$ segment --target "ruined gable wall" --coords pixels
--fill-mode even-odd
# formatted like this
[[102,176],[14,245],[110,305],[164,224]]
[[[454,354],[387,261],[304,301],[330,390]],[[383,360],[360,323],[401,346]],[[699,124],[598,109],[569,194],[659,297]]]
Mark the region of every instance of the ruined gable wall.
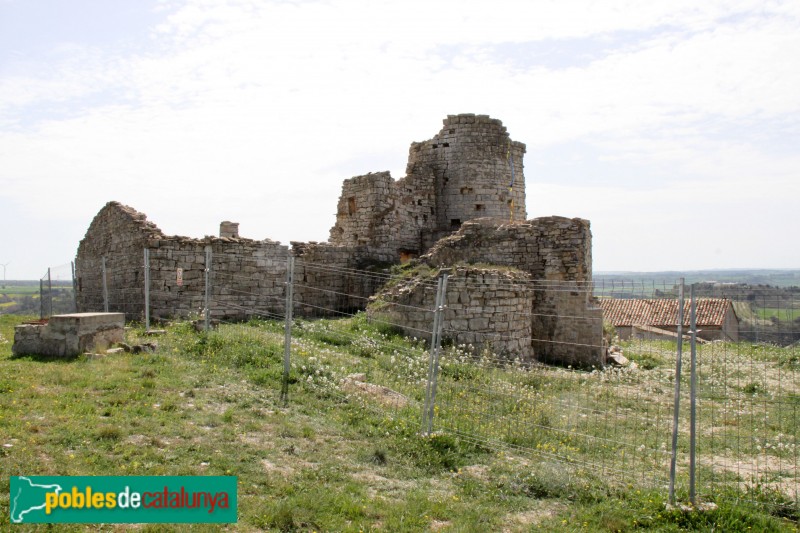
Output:
[[103,296],[102,257],[106,257],[107,285],[109,293],[110,311],[125,312],[128,319],[139,319],[144,306],[143,282],[144,278],[143,264],[143,250],[149,239],[163,236],[161,230],[151,222],[147,221],[146,215],[118,202],[113,201],[108,203],[100,210],[91,223],[84,238],[80,242],[75,263],[76,267],[77,289],[76,298],[78,311],[104,311]]
[[[139,211],[115,202],[110,202],[96,216],[79,246],[76,263],[78,311],[103,311],[102,272],[102,257],[106,258],[109,310],[125,313],[127,320],[143,320],[145,312],[144,288],[145,284],[144,249],[149,249],[150,313],[152,318],[183,317],[203,311],[205,300],[205,250],[208,245],[212,250],[211,282],[212,288],[210,307],[212,316],[218,318],[242,318],[249,315],[243,308],[255,308],[266,313],[282,314],[285,303],[285,273],[288,248],[273,241],[257,241],[249,239],[208,237],[201,239],[165,235]],[[178,284],[177,271],[182,268],[182,284]]]

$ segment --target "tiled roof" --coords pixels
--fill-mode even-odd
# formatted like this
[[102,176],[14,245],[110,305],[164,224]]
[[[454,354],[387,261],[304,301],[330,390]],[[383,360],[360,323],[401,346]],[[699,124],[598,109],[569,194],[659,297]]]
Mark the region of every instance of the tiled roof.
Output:
[[[678,299],[624,299],[600,298],[600,304],[604,312],[604,320],[616,326],[648,325],[658,327],[673,326],[677,325],[678,307]],[[732,307],[731,300],[719,298],[697,298],[696,323],[701,326],[722,326],[724,322],[726,311]],[[686,299],[684,305],[684,325],[688,326],[690,322],[690,301]]]

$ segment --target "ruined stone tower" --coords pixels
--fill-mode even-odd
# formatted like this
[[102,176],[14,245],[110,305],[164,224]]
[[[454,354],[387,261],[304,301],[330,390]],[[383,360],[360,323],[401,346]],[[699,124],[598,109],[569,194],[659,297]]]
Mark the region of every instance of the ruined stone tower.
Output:
[[388,172],[370,173],[345,180],[338,205],[336,225],[330,231],[330,244],[365,247],[368,255],[379,261],[394,262],[421,255],[440,238],[457,230],[463,222],[477,218],[490,217],[505,221],[524,221],[526,217],[523,160],[526,145],[511,140],[501,121],[484,115],[464,114],[448,116],[443,122],[443,129],[429,141],[411,143],[406,177],[395,181]]
[[461,114],[447,117],[444,121],[444,127],[433,139],[411,145],[407,170],[409,176],[432,171],[435,179],[436,217],[436,231],[448,233],[457,230],[464,221],[485,217],[522,221],[526,220],[525,193],[525,182],[523,172],[523,158],[526,145],[511,140],[501,121],[484,115]]

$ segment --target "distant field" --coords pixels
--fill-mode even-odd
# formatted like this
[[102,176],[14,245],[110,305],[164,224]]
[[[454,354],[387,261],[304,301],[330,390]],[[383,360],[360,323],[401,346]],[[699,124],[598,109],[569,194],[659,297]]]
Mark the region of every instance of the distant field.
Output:
[[11,298],[15,297],[24,296],[31,296],[39,294],[39,286],[27,286],[11,285],[7,285],[0,289],[0,295],[5,295]]
[[607,281],[605,282],[623,281],[629,283],[638,283],[643,281],[647,284],[653,284],[658,287],[664,284],[670,286],[683,276],[687,285],[702,282],[745,283],[753,285],[768,285],[780,287],[800,286],[800,270],[791,270],[745,269],[729,270],[678,271],[646,272],[597,271],[593,274],[596,282]]
[[800,317],[800,308],[756,308],[755,312],[758,317],[762,319],[770,319],[771,317],[775,317],[780,320],[785,321],[792,321]]

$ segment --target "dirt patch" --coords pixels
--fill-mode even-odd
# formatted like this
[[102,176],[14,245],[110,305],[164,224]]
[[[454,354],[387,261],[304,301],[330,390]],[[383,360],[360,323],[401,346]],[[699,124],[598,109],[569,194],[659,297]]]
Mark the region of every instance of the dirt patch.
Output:
[[[781,491],[789,498],[796,499],[800,493],[800,486],[798,482],[796,465],[791,459],[781,458],[769,455],[759,455],[755,456],[735,458],[722,456],[710,458],[700,458],[699,462],[716,470],[721,470],[737,474],[744,483],[759,483],[764,487],[769,487]],[[767,481],[762,480],[766,477]]]
[[552,519],[567,509],[567,505],[565,503],[558,501],[541,500],[536,502],[534,507],[526,511],[507,515],[502,532],[528,531],[531,526],[535,526],[546,520]]
[[352,473],[351,475],[352,479],[364,485],[367,489],[370,499],[379,495],[391,499],[402,499],[405,494],[413,487],[413,483],[408,481],[403,481],[384,477],[371,471],[366,470]]
[[489,467],[486,465],[470,465],[461,468],[459,472],[463,475],[469,476],[482,481],[489,481]]
[[375,400],[385,407],[396,408],[394,409],[406,407],[410,401],[408,397],[387,387],[365,382],[362,374],[353,374],[343,379],[341,383],[341,387],[343,391],[357,394],[368,397]]
[[294,468],[288,465],[277,465],[266,459],[262,459],[261,463],[266,473],[275,473],[281,476],[286,479],[290,478],[294,474],[295,470]]

